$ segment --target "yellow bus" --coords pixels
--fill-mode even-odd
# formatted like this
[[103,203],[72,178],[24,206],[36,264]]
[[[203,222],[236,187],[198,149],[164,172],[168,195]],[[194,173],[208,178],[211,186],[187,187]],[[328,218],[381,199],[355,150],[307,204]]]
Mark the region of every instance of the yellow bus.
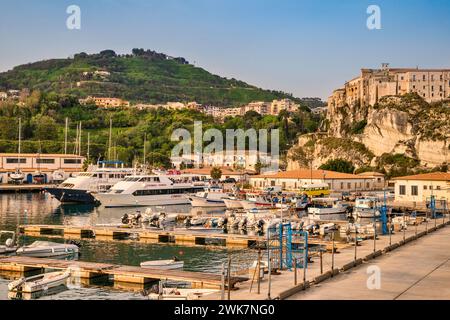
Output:
[[300,189],[301,194],[305,194],[309,197],[321,197],[330,196],[331,192],[330,193],[330,188],[328,184],[306,184],[308,185],[303,185]]

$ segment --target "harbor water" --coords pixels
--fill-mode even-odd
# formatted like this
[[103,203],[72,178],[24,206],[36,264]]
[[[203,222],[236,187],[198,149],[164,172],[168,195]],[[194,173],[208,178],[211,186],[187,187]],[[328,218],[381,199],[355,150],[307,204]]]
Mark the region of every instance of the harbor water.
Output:
[[[132,208],[109,209],[84,205],[61,205],[58,201],[43,193],[16,194],[0,194],[0,230],[16,231],[18,224],[37,224],[83,226],[102,224],[115,224],[120,223],[123,214],[136,211]],[[89,240],[81,240],[80,256],[78,260],[83,261],[135,266],[139,266],[141,262],[150,260],[171,259],[176,256],[185,262],[184,270],[189,271],[220,273],[223,263],[227,260],[230,253],[226,248],[208,248],[196,246],[189,247],[165,244],[144,244],[132,240],[103,242],[103,241]],[[134,299],[147,299],[138,289],[134,292],[115,288],[112,282],[96,286],[82,287],[44,296],[40,299]],[[0,272],[0,300],[8,299],[7,285],[13,276]],[[242,263],[243,266],[252,262],[255,258],[252,253],[237,254],[231,251],[238,257],[236,264]],[[192,210],[190,206],[178,206],[167,208],[154,208],[172,213],[186,213]],[[20,236],[20,244],[28,244],[38,240],[48,240],[56,242],[64,242],[64,240],[55,238],[49,239]],[[6,238],[5,234],[0,240],[3,245]]]

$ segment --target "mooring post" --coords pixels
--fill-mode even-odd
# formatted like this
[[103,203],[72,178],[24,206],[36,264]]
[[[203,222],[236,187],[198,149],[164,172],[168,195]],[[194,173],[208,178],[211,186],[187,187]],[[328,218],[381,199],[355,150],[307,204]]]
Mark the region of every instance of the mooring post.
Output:
[[331,267],[333,273],[334,271],[334,262],[335,246],[335,235],[333,231],[332,236],[332,265]]
[[231,256],[229,256],[228,261],[228,300],[231,300]]
[[297,278],[297,258],[294,258],[293,263],[294,261],[294,284],[296,287],[298,283]]
[[222,263],[221,281],[221,300],[224,300],[225,298],[225,263]]
[[260,292],[261,274],[261,249],[259,249],[258,254],[258,259],[257,270],[258,274],[257,283],[257,293],[259,296]]
[[355,225],[355,236],[354,247],[355,245],[354,254],[354,260],[356,263],[357,257],[357,248],[358,244],[357,237],[357,228],[355,223],[354,227]]
[[321,247],[320,249],[320,273],[322,276],[323,272],[323,252]]

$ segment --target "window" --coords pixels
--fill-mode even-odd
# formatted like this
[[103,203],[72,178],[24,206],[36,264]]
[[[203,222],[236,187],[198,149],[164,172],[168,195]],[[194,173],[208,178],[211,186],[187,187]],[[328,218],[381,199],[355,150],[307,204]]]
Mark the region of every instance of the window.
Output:
[[411,195],[414,196],[418,196],[418,186],[411,186]]
[[441,186],[437,186],[436,189],[437,190],[441,190]]
[[428,186],[424,185],[423,188],[425,190],[429,189],[428,188]]
[[344,184],[345,183],[341,182],[341,187],[342,191],[344,188]]
[[400,185],[399,188],[399,194],[402,195],[406,195],[406,186],[404,185]]
[[36,159],[36,163],[41,164],[53,164],[55,163],[55,159]]
[[275,180],[272,180],[271,183],[272,188],[273,187],[276,186]]
[[64,164],[81,164],[81,159],[64,159]]
[[[7,158],[6,161],[7,164],[17,164],[19,163],[19,159],[17,158]],[[26,159],[24,158],[20,158],[20,164],[26,164]]]
[[351,189],[351,183],[347,183],[347,188],[350,189]]
[[426,81],[426,75],[423,75],[423,81]]

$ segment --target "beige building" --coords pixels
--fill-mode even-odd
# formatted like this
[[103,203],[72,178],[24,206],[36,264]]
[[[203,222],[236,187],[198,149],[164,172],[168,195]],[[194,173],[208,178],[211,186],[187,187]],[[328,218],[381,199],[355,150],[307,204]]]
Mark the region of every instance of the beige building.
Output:
[[119,98],[111,98],[91,97],[86,98],[88,99],[80,100],[81,104],[94,103],[97,107],[104,108],[113,108],[124,107],[128,107],[130,106],[130,102],[123,100]]
[[367,179],[372,179],[372,183],[374,190],[383,190],[386,186],[387,188],[386,182],[385,175],[381,173],[375,172],[366,172],[358,174],[358,176],[363,177]]
[[438,200],[445,200],[450,201],[450,173],[436,172],[434,173],[422,174],[410,176],[400,177],[393,179],[395,182],[395,201],[398,203],[412,204],[411,203],[423,204],[433,195]]
[[271,174],[254,176],[250,178],[250,183],[253,188],[262,190],[268,187],[279,186],[288,191],[300,191],[303,185],[312,184],[328,184],[331,190],[337,192],[353,192],[375,190],[373,179],[362,176],[355,175],[323,170],[314,170],[302,169],[300,170],[288,171]]
[[430,69],[408,68],[390,68],[388,64],[383,64],[381,69],[361,69],[361,75],[347,82],[344,87],[334,91],[332,95],[328,100],[328,104],[331,108],[346,105],[354,105],[358,103],[361,105],[373,105],[378,102],[380,98],[387,96],[397,96],[409,93],[416,93],[428,102],[435,102],[450,98],[450,69]]

